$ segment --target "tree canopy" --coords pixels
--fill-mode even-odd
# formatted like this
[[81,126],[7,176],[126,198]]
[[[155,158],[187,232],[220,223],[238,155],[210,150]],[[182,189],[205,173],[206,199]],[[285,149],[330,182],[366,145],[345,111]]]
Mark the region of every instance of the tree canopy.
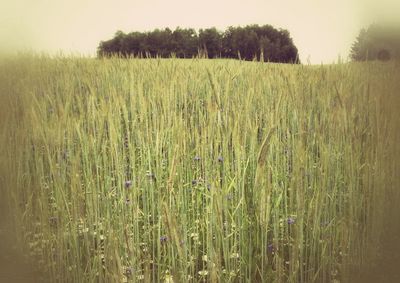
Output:
[[276,29],[269,25],[260,26],[256,25],[250,25],[243,27],[229,27],[226,31],[222,32],[214,28],[200,29],[199,32],[191,28],[176,28],[173,32],[170,28],[158,29],[148,32],[133,32],[126,34],[119,30],[112,39],[105,41],[101,41],[98,47],[98,56],[100,57],[116,55],[120,56],[153,57],[157,56],[164,57],[175,56],[179,58],[191,58],[197,56],[203,56],[209,58],[237,58],[247,60],[261,60],[273,62],[294,63],[299,63],[298,55],[298,51],[288,31],[281,29]]
[[400,59],[400,29],[393,27],[374,24],[365,29],[362,29],[359,34],[354,43],[351,49],[350,56],[353,61],[357,61],[376,60],[386,61],[392,59]]

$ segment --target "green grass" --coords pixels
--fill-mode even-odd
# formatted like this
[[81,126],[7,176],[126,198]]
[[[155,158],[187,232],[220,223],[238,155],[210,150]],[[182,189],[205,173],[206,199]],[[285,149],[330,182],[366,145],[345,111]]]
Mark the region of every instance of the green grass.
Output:
[[398,93],[400,69],[396,62],[315,66],[269,64],[228,60],[129,59],[105,59],[28,57],[4,62],[1,94],[2,122],[0,145],[3,196],[12,215],[18,242],[22,252],[34,260],[52,282],[204,282],[320,282],[345,281],[352,267],[368,263],[382,234],[382,207],[398,197],[395,159],[398,155],[398,118],[395,114],[400,105]]

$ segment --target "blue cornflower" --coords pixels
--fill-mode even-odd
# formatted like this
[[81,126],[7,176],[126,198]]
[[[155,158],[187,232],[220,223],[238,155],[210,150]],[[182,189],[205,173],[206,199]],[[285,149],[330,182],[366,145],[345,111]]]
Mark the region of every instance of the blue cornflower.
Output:
[[126,182],[125,180],[125,188],[130,188],[132,185],[132,181],[131,180],[127,180]]
[[164,235],[160,237],[160,242],[162,243],[166,243],[168,241],[168,237]]
[[287,223],[290,225],[295,223],[295,219],[291,217],[290,216],[287,220]]

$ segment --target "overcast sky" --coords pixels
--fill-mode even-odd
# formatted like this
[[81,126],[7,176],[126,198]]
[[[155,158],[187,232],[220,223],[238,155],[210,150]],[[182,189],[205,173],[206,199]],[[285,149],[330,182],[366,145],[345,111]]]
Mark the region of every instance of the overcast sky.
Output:
[[229,26],[253,24],[270,24],[277,28],[288,29],[298,49],[303,63],[331,63],[337,60],[339,55],[346,60],[350,48],[361,27],[367,26],[374,21],[400,18],[400,0],[243,0],[142,0],[0,0],[0,48],[25,48],[52,53],[62,51],[67,54],[73,53],[77,54],[94,55],[99,42],[111,38],[118,29],[125,32],[136,31],[147,31],[152,29],[169,27],[173,29],[177,26],[184,27],[205,28],[214,26],[222,30]]

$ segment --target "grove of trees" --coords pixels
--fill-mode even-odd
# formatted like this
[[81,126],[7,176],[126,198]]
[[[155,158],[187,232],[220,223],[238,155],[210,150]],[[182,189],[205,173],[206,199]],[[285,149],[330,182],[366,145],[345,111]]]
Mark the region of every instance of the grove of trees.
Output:
[[351,49],[350,56],[353,61],[358,61],[377,60],[386,61],[392,59],[400,59],[400,29],[395,27],[386,26],[375,24],[373,24],[366,29],[362,29],[359,34],[354,43]]
[[191,58],[197,56],[212,58],[236,58],[246,60],[262,60],[272,62],[295,63],[299,63],[298,52],[288,31],[281,29],[276,29],[269,25],[250,25],[243,27],[229,27],[226,31],[222,32],[214,28],[200,29],[199,32],[191,28],[176,28],[173,32],[170,28],[158,29],[148,32],[132,32],[127,34],[121,31],[116,32],[115,36],[111,39],[106,41],[101,41],[98,47],[98,57],[117,55],[127,57],[131,56],[140,57],[152,57],[159,56],[164,58],[174,56],[181,58]]

